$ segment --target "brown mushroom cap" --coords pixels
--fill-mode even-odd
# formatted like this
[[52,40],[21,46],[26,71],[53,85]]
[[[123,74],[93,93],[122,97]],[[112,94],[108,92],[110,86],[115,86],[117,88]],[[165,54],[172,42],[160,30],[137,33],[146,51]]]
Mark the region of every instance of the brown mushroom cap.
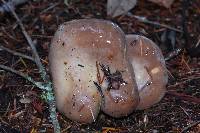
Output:
[[147,38],[143,36],[137,35],[126,35],[127,42],[128,46],[127,50],[128,54],[128,58],[129,58],[135,73],[136,82],[137,84],[140,98],[140,102],[137,108],[138,109],[143,109],[147,108],[160,101],[161,99],[164,95],[166,91],[166,85],[168,81],[167,68],[166,70],[164,58],[161,52],[161,51],[157,45]]
[[[69,119],[87,123],[95,121],[99,111],[101,102],[102,100],[100,94],[104,96],[104,101],[101,109],[106,113],[112,116],[122,115],[130,113],[136,106],[138,102],[138,96],[135,85],[137,84],[132,81],[131,76],[134,72],[131,73],[127,66],[127,62],[124,56],[125,50],[125,38],[124,34],[118,26],[108,21],[93,19],[83,19],[79,20],[75,20],[62,24],[56,33],[51,43],[49,56],[50,68],[55,91],[57,106],[58,110],[64,113]],[[109,66],[111,72],[122,71],[121,74],[127,84],[123,85],[120,84],[120,89],[107,91],[108,85],[107,78],[103,79],[103,72],[100,64],[102,65]],[[99,91],[93,81],[97,83],[101,88]]]

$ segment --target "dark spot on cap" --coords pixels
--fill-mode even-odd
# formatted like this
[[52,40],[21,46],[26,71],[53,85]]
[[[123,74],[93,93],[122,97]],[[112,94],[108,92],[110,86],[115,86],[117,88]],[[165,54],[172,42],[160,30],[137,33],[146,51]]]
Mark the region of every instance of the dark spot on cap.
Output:
[[112,60],[113,59],[113,55],[111,54],[110,54],[107,56],[108,60]]
[[130,44],[132,47],[136,45],[137,40],[134,40],[130,42]]
[[83,67],[85,67],[83,65],[79,64],[78,65],[78,66]]
[[73,102],[72,106],[75,107],[75,102]]
[[66,44],[63,42],[62,45],[63,46]]

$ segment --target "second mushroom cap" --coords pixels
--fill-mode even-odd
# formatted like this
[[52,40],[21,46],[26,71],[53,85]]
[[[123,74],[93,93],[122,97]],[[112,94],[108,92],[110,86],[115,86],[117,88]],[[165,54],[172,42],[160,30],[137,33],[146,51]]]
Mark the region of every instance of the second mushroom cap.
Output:
[[127,42],[128,48],[127,53],[128,51],[128,57],[131,63],[134,70],[136,82],[138,87],[138,90],[140,98],[140,102],[137,108],[138,109],[145,109],[160,101],[161,99],[164,95],[166,91],[166,85],[168,81],[167,68],[166,70],[164,58],[161,51],[158,46],[149,39],[143,36],[137,35],[126,35]]

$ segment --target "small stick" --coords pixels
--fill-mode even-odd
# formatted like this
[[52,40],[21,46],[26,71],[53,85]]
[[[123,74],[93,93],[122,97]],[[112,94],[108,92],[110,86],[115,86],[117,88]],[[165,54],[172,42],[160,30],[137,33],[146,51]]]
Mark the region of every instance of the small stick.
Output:
[[[8,7],[15,18],[18,22],[21,29],[32,50],[33,55],[35,60],[35,62],[39,69],[39,71],[41,74],[42,79],[46,82],[50,81],[49,80],[49,78],[48,78],[45,70],[41,62],[38,54],[34,44],[32,40],[26,31],[21,21],[18,16],[15,12],[10,6],[9,4]],[[2,0],[4,3],[5,5],[5,2],[6,1]]]
[[167,94],[173,96],[175,96],[177,98],[182,99],[182,100],[191,102],[195,103],[200,104],[200,98],[195,97],[181,93],[180,93],[173,91],[168,91]]
[[148,20],[146,17],[134,15],[132,13],[128,12],[128,16],[134,17],[136,19],[141,22],[150,24],[155,25],[169,29],[179,32],[181,32],[182,34],[183,31],[179,29],[169,26],[165,24],[160,24],[160,23]]
[[197,122],[192,123],[183,129],[180,133],[186,133],[187,131],[188,130],[194,126],[198,125],[200,122],[200,121],[195,121]]
[[187,66],[188,71],[191,71],[191,69],[188,63],[189,62],[185,60],[185,57],[183,53],[181,61],[182,64],[185,64],[186,68]]
[[186,83],[190,82],[194,80],[200,80],[200,76],[195,76],[197,77],[191,77],[184,80],[176,83],[172,85],[167,86],[169,87],[175,87]]
[[200,39],[199,39],[195,46],[196,49],[200,44]]
[[178,48],[168,53],[165,58],[165,61],[168,61],[174,58],[179,55],[182,51],[182,49],[180,48]]
[[10,0],[12,1],[4,2],[4,4],[0,6],[0,13],[2,14],[6,12],[11,12],[10,8],[12,8],[14,11],[15,7],[28,1],[29,0]]
[[93,81],[94,85],[98,88],[97,89],[99,92],[102,98],[104,99],[104,95],[102,91],[102,88],[101,87],[97,82]]
[[[13,8],[8,5],[7,5],[13,15],[18,22],[23,34],[24,34],[25,37],[32,50],[33,55],[35,60],[35,62],[39,70],[41,77],[44,81],[44,84],[46,91],[43,91],[44,95],[49,106],[50,118],[52,122],[54,131],[56,133],[60,133],[60,126],[57,117],[56,106],[55,99],[53,91],[52,83],[51,83],[49,78],[47,74],[46,73],[45,69],[42,64],[39,57],[38,53],[33,42],[31,38],[26,31],[23,25],[23,24],[16,13],[15,12]],[[7,3],[3,0],[2,0],[4,4]]]
[[4,50],[16,56],[18,56],[32,61],[35,62],[33,58],[29,56],[23,54],[10,49],[5,47],[1,45],[0,44],[0,49]]
[[32,79],[32,78],[25,74],[19,71],[17,71],[13,69],[10,67],[8,67],[4,65],[0,65],[0,68],[7,71],[11,72],[22,77],[30,82],[39,88],[43,89],[44,87],[41,86],[40,82],[37,82]]
[[56,3],[52,5],[40,12],[40,14],[46,13],[48,11],[59,5],[61,3]]
[[99,84],[102,84],[100,83],[101,81],[101,77],[99,69],[99,65],[97,61],[96,62],[97,74],[97,79]]

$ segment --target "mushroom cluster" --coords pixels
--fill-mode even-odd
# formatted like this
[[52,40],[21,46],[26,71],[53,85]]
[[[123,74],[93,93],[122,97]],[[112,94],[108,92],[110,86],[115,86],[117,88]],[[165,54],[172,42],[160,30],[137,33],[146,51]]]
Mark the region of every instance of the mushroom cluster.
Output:
[[109,21],[96,19],[81,19],[68,22],[61,25],[55,34],[55,35],[50,46],[49,56],[50,70],[52,77],[58,110],[70,119],[84,123],[90,123],[95,121],[98,115],[100,110],[109,115],[116,118],[126,116],[133,112],[136,109],[145,109],[160,101],[160,99],[164,96],[168,77],[163,56],[160,49],[150,40],[145,37],[138,35],[125,35],[123,31],[115,24]]

